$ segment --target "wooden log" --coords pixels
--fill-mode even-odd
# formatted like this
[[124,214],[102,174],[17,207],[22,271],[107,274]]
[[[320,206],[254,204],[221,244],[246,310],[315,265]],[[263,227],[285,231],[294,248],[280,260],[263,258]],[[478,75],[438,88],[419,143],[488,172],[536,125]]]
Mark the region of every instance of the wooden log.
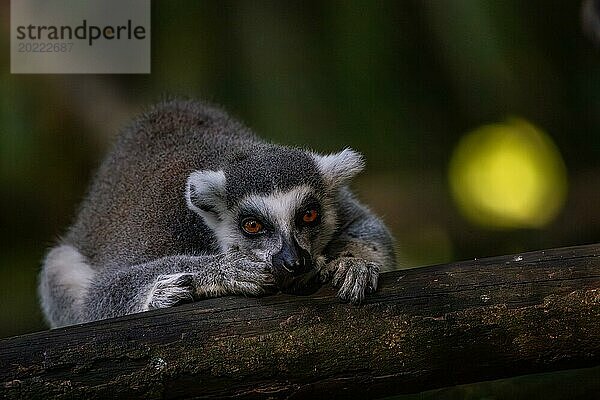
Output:
[[338,301],[332,288],[324,288],[312,296],[279,295],[262,298],[221,298],[108,320],[0,340],[0,397],[15,398],[219,398],[373,398],[531,373],[600,365],[600,244],[490,258],[383,274],[379,291],[358,308]]

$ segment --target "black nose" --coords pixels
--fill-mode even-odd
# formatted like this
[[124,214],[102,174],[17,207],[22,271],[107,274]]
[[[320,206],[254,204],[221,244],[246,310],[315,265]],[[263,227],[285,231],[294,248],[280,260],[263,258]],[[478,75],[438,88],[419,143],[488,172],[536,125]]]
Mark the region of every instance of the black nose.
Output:
[[308,252],[300,247],[294,239],[290,241],[285,241],[280,251],[272,257],[273,266],[284,270],[293,275],[298,275],[307,272],[311,267],[311,260]]

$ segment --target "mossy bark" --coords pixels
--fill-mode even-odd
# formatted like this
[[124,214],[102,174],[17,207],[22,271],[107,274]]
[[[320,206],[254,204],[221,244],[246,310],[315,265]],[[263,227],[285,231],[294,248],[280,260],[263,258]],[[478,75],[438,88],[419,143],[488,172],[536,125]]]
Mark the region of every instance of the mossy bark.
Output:
[[546,371],[600,365],[600,244],[498,257],[388,273],[382,276],[380,290],[359,307],[339,303],[332,288],[324,288],[314,295],[303,297],[279,295],[259,299],[233,298],[213,299],[177,307],[0,340],[0,397],[15,398],[227,398],[310,398],[314,397],[349,398],[371,398],[419,391],[457,384]]

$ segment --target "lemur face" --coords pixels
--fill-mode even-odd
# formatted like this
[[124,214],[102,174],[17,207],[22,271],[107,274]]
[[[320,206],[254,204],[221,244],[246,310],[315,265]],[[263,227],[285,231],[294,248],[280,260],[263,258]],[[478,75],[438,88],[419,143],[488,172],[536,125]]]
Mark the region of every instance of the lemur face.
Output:
[[253,254],[262,259],[270,261],[277,282],[282,289],[292,284],[295,278],[315,270],[316,262],[331,239],[336,227],[336,211],[327,195],[307,185],[300,185],[285,191],[278,191],[268,194],[254,194],[246,197],[233,207],[228,210],[228,214],[219,228],[219,237],[223,240],[221,244],[226,249],[234,249]]
[[337,214],[335,207],[335,198],[339,189],[353,176],[363,168],[362,156],[350,149],[333,155],[323,156],[302,150],[270,145],[260,145],[243,151],[230,160],[222,171],[194,171],[188,178],[186,196],[188,207],[201,216],[206,224],[213,232],[223,252],[234,250],[253,255],[269,263],[280,289],[284,291],[300,277],[314,272],[323,252],[336,230]]

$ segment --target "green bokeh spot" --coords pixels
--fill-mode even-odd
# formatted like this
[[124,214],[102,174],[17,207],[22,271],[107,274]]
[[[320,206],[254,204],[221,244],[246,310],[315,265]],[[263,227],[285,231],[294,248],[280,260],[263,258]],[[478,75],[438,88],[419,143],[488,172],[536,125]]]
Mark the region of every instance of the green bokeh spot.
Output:
[[463,215],[471,221],[479,225],[491,228],[540,228],[552,221],[563,206],[567,191],[567,177],[565,165],[558,150],[550,138],[541,130],[523,119],[512,118],[503,123],[483,126],[469,133],[461,139],[450,161],[449,178],[452,194]]

